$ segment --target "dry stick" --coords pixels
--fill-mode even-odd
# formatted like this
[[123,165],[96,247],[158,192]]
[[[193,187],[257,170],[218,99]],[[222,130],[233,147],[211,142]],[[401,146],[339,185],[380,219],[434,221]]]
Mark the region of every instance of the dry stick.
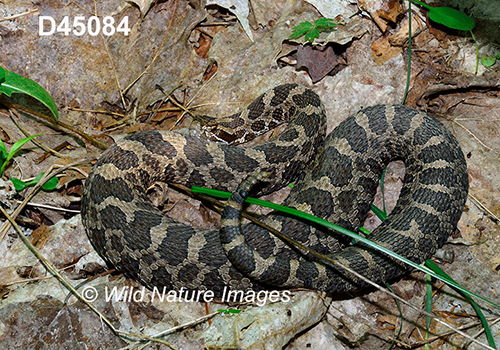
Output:
[[[13,220],[15,220],[21,211],[32,198],[45,182],[52,177],[64,171],[69,168],[71,168],[77,165],[88,163],[90,160],[85,159],[82,161],[78,161],[62,167],[52,172],[54,165],[51,166],[45,173],[40,180],[28,193],[23,201],[14,211],[12,215]],[[10,229],[11,225],[9,221],[5,221],[0,228],[0,240],[1,242],[9,229]]]
[[123,108],[126,109],[127,105],[125,101],[124,92],[121,88],[120,82],[119,79],[115,65],[113,61],[113,58],[110,51],[106,41],[104,37],[104,35],[102,31],[100,31],[100,36],[103,43],[110,62],[112,67],[112,69],[115,79],[118,90],[119,91],[122,102]]
[[[29,202],[25,204],[29,206],[43,208],[52,210],[61,211],[78,214],[79,212],[80,214],[80,210],[73,210],[65,208],[42,204],[38,203]],[[13,201],[17,203],[19,204],[23,202],[22,201],[16,200]]]
[[[55,147],[54,148],[53,150],[57,152],[58,152],[64,149],[75,149],[68,141],[64,141],[64,142]],[[36,159],[34,160],[35,164],[39,164],[45,160],[50,157],[50,152],[45,152],[43,155]]]
[[35,12],[38,12],[38,9],[33,9],[26,12],[19,14],[8,17],[2,18],[0,18],[0,22],[4,21],[8,21],[13,19],[28,15]]
[[[15,217],[24,205],[20,205],[15,211],[15,216],[10,216],[0,205],[0,210],[7,219],[6,223],[10,223],[14,227],[22,241],[39,260],[47,271],[56,277],[61,284],[65,287],[79,300],[85,304],[101,318],[106,325],[108,325],[115,334],[128,336],[161,343],[174,350],[177,350],[169,343],[159,339],[152,338],[148,336],[136,334],[116,329],[111,322],[103,315],[90,303],[85,300],[70,283],[66,281],[64,277],[42,256],[38,250],[25,236],[15,221]],[[34,195],[45,182],[54,175],[47,172],[27,196],[27,198]],[[63,171],[66,167],[54,171],[58,172]],[[71,165],[76,165],[77,163]]]
[[175,16],[175,12],[176,8],[172,14],[167,27],[163,40],[153,58],[149,64],[138,77],[131,82],[123,91],[123,94],[126,94],[132,87],[150,68],[159,56],[160,52],[166,41],[172,22],[173,18],[177,16]]
[[194,114],[185,107],[177,102],[172,96],[173,92],[179,88],[181,87],[179,86],[177,87],[172,90],[171,93],[167,94],[161,86],[157,85],[157,88],[159,88],[161,92],[165,95],[165,98],[170,100],[172,104],[173,104],[183,111],[184,113],[188,113],[189,114],[194,118],[196,117]]
[[[11,285],[24,283],[25,284],[32,282],[41,280],[45,280],[50,279],[54,277],[53,275],[48,275],[50,276],[44,276],[29,278],[20,280],[16,280],[11,282],[6,283],[5,286],[9,286]],[[63,271],[72,268],[77,264],[75,262],[74,264],[67,266],[61,269],[60,271]]]
[[[159,107],[164,104],[167,99],[174,100],[174,99],[170,97],[175,91],[181,87],[181,85],[179,85],[173,88],[170,92],[171,93],[166,93],[164,89],[159,85],[157,83],[156,88],[158,89],[163,93],[164,97],[161,99],[159,105],[158,103],[158,108],[154,109],[153,112],[152,116],[149,118],[153,119],[156,117],[160,109]],[[180,110],[182,111],[184,108],[181,104],[181,106],[175,109]],[[176,100],[175,103],[177,103]]]
[[[410,346],[412,349],[421,347],[421,346],[432,342],[446,336],[452,335],[455,332],[452,330],[445,332],[434,336],[428,339],[423,340],[415,343]],[[475,321],[458,327],[458,329],[462,330],[471,328],[482,324],[481,321]],[[491,318],[487,318],[487,320],[490,320],[494,321],[490,324],[492,325],[500,321],[500,317],[489,317]]]
[[119,117],[125,117],[125,114],[111,111],[103,110],[94,110],[84,109],[73,107],[68,107],[69,110],[71,110],[79,112],[87,112],[97,114],[104,114],[113,115]]
[[348,318],[349,318],[354,321],[358,324],[361,324],[371,329],[378,334],[390,341],[397,343],[399,347],[403,347],[410,348],[413,346],[410,344],[408,344],[399,339],[396,338],[383,332],[382,333],[380,329],[378,329],[373,326],[351,316],[344,313],[340,310],[334,307],[334,306],[330,306],[333,308]]
[[[475,343],[487,349],[494,350],[493,348],[479,341],[464,333],[443,321],[440,320],[437,316],[422,310],[408,302],[403,298],[395,294],[373,282],[358,273],[350,268],[340,263],[320,254],[309,248],[295,241],[286,235],[275,229],[263,223],[248,213],[242,212],[242,217],[243,217],[262,227],[275,235],[282,240],[289,243],[302,250],[306,251],[317,258],[323,260],[344,270],[381,291],[398,300],[404,304],[426,316],[433,318],[437,322],[452,330]],[[196,195],[214,204],[217,211],[222,212],[220,208],[224,206],[221,202],[208,196],[196,193]],[[176,184],[175,187],[178,187],[190,192],[189,188],[185,186]]]
[[492,212],[483,204],[479,201],[479,199],[469,192],[469,196],[477,206],[481,209],[486,212],[486,215],[490,217],[491,220],[498,224],[500,222],[500,218],[499,218]]
[[[472,336],[475,338],[476,338],[480,335],[485,332],[485,328],[483,327],[481,330],[474,335]],[[500,322],[500,317],[497,317],[489,326],[490,328],[495,324],[499,322]],[[468,346],[470,344],[467,344],[467,348]]]
[[[51,153],[58,157],[63,157],[63,155],[57,151],[53,149],[52,149],[41,142],[34,139],[30,140],[47,153]],[[19,118],[19,116],[17,112],[13,109],[9,109],[10,116],[12,121],[21,131],[26,137],[30,137],[33,135],[31,135],[14,119],[13,115],[14,115]]]
[[[196,325],[205,321],[221,313],[218,311],[211,313],[203,316],[199,318],[184,324],[170,328],[155,335],[152,337],[158,337],[167,335],[192,326]],[[138,342],[131,344],[124,348],[120,349],[121,350],[129,349],[131,346],[135,346],[139,344],[141,342]],[[147,345],[148,343],[144,344]]]
[[85,133],[63,122],[54,120],[53,118],[49,117],[20,105],[12,103],[5,99],[1,102],[6,104],[8,108],[16,108],[30,114],[34,115],[47,121],[51,124],[63,127],[79,135],[85,139],[89,141],[98,147],[102,149],[107,149],[109,146],[104,143]]
[[[185,108],[189,108],[189,107],[194,100],[199,94],[212,80],[217,74],[217,72],[216,72],[208,79],[196,93],[186,105]],[[170,129],[171,130],[181,121],[185,114],[185,112],[182,112]]]
[[452,121],[461,127],[474,138],[475,138],[477,142],[478,142],[484,147],[490,151],[491,151],[499,155],[500,155],[500,152],[497,151],[488,146],[481,141],[476,135],[463,125],[460,123],[455,120],[457,119],[453,119]]

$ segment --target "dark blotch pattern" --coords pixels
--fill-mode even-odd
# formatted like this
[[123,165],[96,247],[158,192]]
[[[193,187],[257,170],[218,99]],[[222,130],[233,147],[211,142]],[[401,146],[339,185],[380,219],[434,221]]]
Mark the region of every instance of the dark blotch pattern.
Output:
[[194,165],[196,167],[212,163],[213,159],[211,155],[207,150],[207,143],[206,141],[191,137],[186,137],[187,140],[186,145],[184,148],[184,152],[188,158]]
[[260,117],[264,111],[266,107],[265,102],[264,104],[263,99],[264,95],[262,95],[259,97],[250,104],[248,108],[249,110],[248,118],[251,120],[254,120]]
[[137,141],[142,143],[150,152],[170,158],[177,156],[177,151],[173,145],[163,139],[161,134],[157,131],[145,131],[147,132],[137,133],[126,138],[127,139]]
[[111,163],[115,165],[118,169],[123,170],[133,169],[138,167],[138,163],[139,159],[135,153],[131,151],[127,151],[122,149],[116,145],[113,145],[104,153],[96,164],[97,167],[102,164]]
[[92,191],[90,194],[91,201],[95,203],[100,203],[104,200],[109,197],[114,197],[118,198],[123,201],[127,202],[131,202],[134,198],[133,193],[129,190],[129,186],[122,178],[118,178],[111,180],[106,180],[98,174],[96,174],[93,179],[92,184]]
[[250,169],[254,169],[258,167],[259,163],[255,160],[247,156],[242,153],[242,149],[236,149],[225,147],[223,149],[225,156],[225,161],[227,166],[232,169],[239,172],[246,172]]
[[294,88],[298,86],[297,84],[284,84],[274,89],[274,95],[271,100],[270,102],[270,106],[274,107],[279,106],[284,102],[286,101],[290,94],[289,91]]
[[[125,138],[137,142],[139,152],[123,150],[118,144],[105,152],[88,177],[82,199],[82,218],[94,247],[108,263],[113,263],[117,269],[149,287],[178,288],[183,285],[200,285],[220,296],[225,286],[235,290],[287,287],[292,265],[289,259],[298,259],[299,251],[280,248],[265,230],[252,224],[241,226],[237,224],[247,187],[238,189],[232,199],[236,204],[222,215],[223,225],[221,232],[188,227],[164,216],[147,198],[145,187],[157,180],[187,181],[187,185],[212,185],[217,188],[229,187],[234,190],[234,183],[253,171],[263,168],[271,173],[272,184],[260,183],[256,186],[272,188],[296,179],[295,186],[286,202],[297,207],[308,205],[315,214],[355,231],[364,220],[382,172],[387,163],[395,159],[403,159],[406,163],[405,180],[398,203],[388,219],[369,236],[373,241],[383,243],[397,253],[419,263],[429,257],[446,239],[456,226],[467,196],[468,182],[465,160],[453,135],[433,118],[404,106],[373,106],[362,111],[369,124],[360,126],[354,116],[341,123],[323,143],[325,118],[320,99],[312,91],[290,84],[278,87],[254,101],[245,112],[235,114],[233,122],[224,122],[223,126],[252,126],[255,131],[262,131],[286,118],[290,119],[290,125],[281,136],[249,151],[242,147],[214,145],[197,138],[153,131],[136,134]],[[392,279],[409,270],[388,257],[360,244],[345,248],[351,241],[334,233],[327,236],[323,229],[286,215],[271,213],[272,220],[281,222],[284,232],[324,253],[332,253],[331,258],[349,262],[350,267],[379,283]],[[336,292],[361,288],[365,283],[335,268],[327,268],[326,278],[319,274],[319,267],[304,257],[296,269],[297,286]],[[256,251],[263,260],[275,255],[279,257],[254,280],[244,276],[262,268],[254,257]],[[220,241],[233,242],[242,233],[247,241],[225,252]],[[225,133],[234,139],[251,139],[257,134],[240,129],[232,135]],[[311,166],[302,173],[308,155],[314,154],[321,144],[321,151]],[[105,173],[105,163],[113,163],[121,172]],[[265,166],[247,155],[265,154]],[[450,165],[443,168],[433,165],[436,160],[444,160]],[[298,130],[304,130],[308,140],[300,140]],[[418,125],[415,116],[417,112],[424,121]],[[437,145],[425,146],[432,137]],[[98,205],[107,199],[116,204]],[[278,146],[280,140],[292,146]],[[342,152],[334,148],[336,144],[342,145]],[[161,164],[169,164],[163,169],[158,169]],[[278,173],[285,168],[286,174]]]

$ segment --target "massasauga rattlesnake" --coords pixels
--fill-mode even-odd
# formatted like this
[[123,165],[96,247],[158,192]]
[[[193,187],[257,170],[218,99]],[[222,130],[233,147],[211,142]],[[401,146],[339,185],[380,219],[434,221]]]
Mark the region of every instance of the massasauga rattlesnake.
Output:
[[[453,135],[437,120],[420,111],[400,105],[379,105],[367,108],[346,119],[325,139],[325,112],[319,97],[309,89],[295,84],[289,84],[276,87],[258,98],[245,110],[235,115],[216,134],[226,136],[225,127],[235,129],[235,139],[248,139],[280,123],[288,122],[286,129],[277,137],[259,146],[243,147],[218,143],[169,131],[147,131],[126,137],[104,152],[87,179],[82,200],[82,218],[93,246],[107,262],[127,276],[149,287],[165,287],[172,289],[212,290],[216,296],[222,293],[224,286],[240,290],[280,287],[302,287],[335,293],[363,287],[363,283],[342,271],[303,259],[297,260],[299,254],[274,238],[258,226],[249,224],[242,226],[247,246],[238,234],[223,239],[230,258],[239,266],[231,263],[223,248],[218,231],[193,228],[177,222],[164,215],[146,196],[147,189],[157,181],[233,191],[250,173],[269,172],[272,182],[261,182],[258,192],[267,193],[297,180],[285,204],[306,211],[352,230],[357,230],[365,219],[382,173],[389,162],[399,159],[405,161],[406,171],[403,187],[397,204],[387,220],[370,235],[370,239],[417,263],[429,258],[454,230],[463,210],[468,190],[467,166],[460,147]],[[358,244],[343,248],[346,239],[299,220],[283,215],[273,213],[263,218],[266,223],[288,234],[298,241],[350,267],[376,282],[382,282],[400,276],[408,270],[384,255]],[[226,211],[225,226],[237,231],[236,213]]]

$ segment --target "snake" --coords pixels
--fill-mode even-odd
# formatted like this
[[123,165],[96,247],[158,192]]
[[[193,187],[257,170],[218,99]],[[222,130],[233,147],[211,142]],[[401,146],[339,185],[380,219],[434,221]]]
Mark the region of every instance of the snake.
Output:
[[[459,144],[453,134],[438,120],[424,112],[402,105],[377,105],[365,108],[345,119],[326,137],[326,109],[317,94],[309,88],[296,84],[283,84],[265,92],[246,108],[222,121],[218,129],[214,122],[207,130],[218,142],[202,136],[163,130],[144,131],[126,136],[107,149],[95,164],[85,182],[81,205],[82,221],[92,245],[107,264],[148,288],[209,290],[219,297],[225,289],[261,291],[276,288],[306,288],[334,294],[358,290],[366,287],[366,282],[333,264],[326,264],[282,242],[260,226],[252,223],[242,224],[240,217],[245,196],[270,193],[291,183],[295,184],[283,204],[320,217],[352,231],[358,231],[368,214],[384,169],[392,161],[403,160],[406,170],[398,201],[386,220],[369,235],[370,240],[418,264],[431,257],[455,230],[464,208],[468,190],[467,164]],[[261,217],[261,221],[376,283],[394,280],[409,272],[411,268],[376,250],[360,243],[354,244],[342,235],[286,214],[272,212]],[[235,193],[223,210],[220,230],[192,227],[172,219],[151,202],[148,192],[156,183],[179,184],[206,187]],[[282,133],[256,146],[239,145],[238,141],[251,139],[281,124],[287,124]],[[262,176],[247,177],[253,174],[267,174],[266,181],[258,181]]]

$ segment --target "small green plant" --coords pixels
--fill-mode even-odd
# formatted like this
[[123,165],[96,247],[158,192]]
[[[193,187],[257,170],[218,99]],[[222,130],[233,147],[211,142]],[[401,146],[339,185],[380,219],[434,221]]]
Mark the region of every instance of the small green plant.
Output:
[[[0,95],[4,94],[8,97],[11,97],[13,93],[25,94],[39,101],[51,111],[53,119],[58,120],[58,112],[56,104],[48,92],[45,90],[38,84],[32,80],[21,76],[17,74],[7,70],[0,66]],[[30,109],[27,105],[26,109]]]
[[489,67],[495,64],[497,59],[500,59],[500,54],[493,56],[479,56],[478,45],[472,30],[475,26],[475,22],[472,18],[461,12],[452,8],[444,7],[432,7],[418,0],[411,0],[414,2],[424,7],[429,10],[428,15],[431,20],[452,29],[465,31],[469,31],[474,41],[476,50],[476,73],[477,75],[479,60],[484,66]]
[[299,38],[304,35],[306,40],[312,42],[315,38],[319,37],[320,32],[330,31],[334,29],[334,27],[338,25],[333,19],[325,18],[321,18],[316,20],[312,23],[307,21],[300,23],[297,27],[292,28],[293,32],[289,37],[289,39],[295,39]]
[[237,314],[241,312],[243,310],[233,309],[219,309],[216,311],[226,314]]
[[[10,161],[21,148],[25,144],[34,138],[41,135],[32,135],[34,136],[27,137],[16,142],[11,148],[10,152],[8,152],[5,145],[1,139],[0,141],[0,176],[2,175],[7,165]],[[29,186],[34,185],[40,180],[44,173],[42,173],[32,180],[28,182],[23,181],[15,178],[10,178],[16,190],[19,191]],[[58,181],[57,177],[52,177],[41,187],[45,190],[52,190],[56,188]]]

